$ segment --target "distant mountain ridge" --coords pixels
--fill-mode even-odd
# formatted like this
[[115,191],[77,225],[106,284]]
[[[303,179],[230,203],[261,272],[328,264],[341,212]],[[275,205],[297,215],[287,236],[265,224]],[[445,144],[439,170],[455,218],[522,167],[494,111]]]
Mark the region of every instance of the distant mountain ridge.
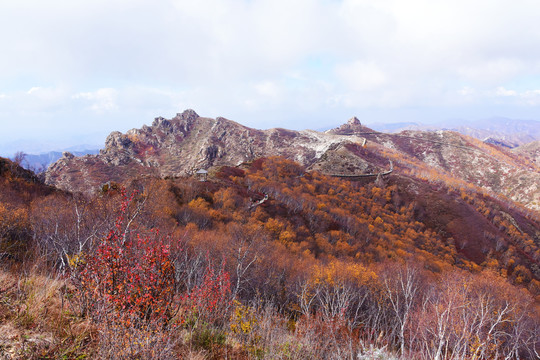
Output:
[[454,131],[485,141],[510,148],[514,148],[534,141],[540,140],[540,121],[511,119],[498,117],[474,121],[452,120],[452,123],[443,122],[439,124],[424,124],[412,122],[383,124],[375,124],[371,126],[378,131],[395,133],[406,130],[426,131],[449,130]]
[[119,132],[113,132],[106,138],[105,147],[98,155],[89,155],[77,158],[68,153],[50,167],[46,174],[46,182],[68,190],[82,190],[98,186],[107,181],[121,181],[127,177],[140,176],[178,177],[192,174],[198,169],[207,169],[215,166],[228,165],[235,166],[261,157],[274,156],[281,156],[292,159],[306,166],[312,166],[328,150],[344,142],[360,142],[364,139],[356,136],[334,134],[330,132],[324,133],[311,130],[296,131],[277,128],[266,130],[252,129],[221,117],[215,119],[200,117],[194,110],[187,110],[170,119],[161,117],[155,118],[151,126],[144,126],[140,129],[132,129],[123,134]]
[[[51,151],[46,153],[34,154],[26,154],[22,164],[25,168],[31,169],[37,171],[45,171],[49,165],[55,162],[60,159],[65,151]],[[72,151],[66,150],[75,156],[94,155],[99,153],[99,149],[84,149],[79,151]]]
[[518,153],[451,131],[406,131],[396,134],[380,133],[362,125],[357,118],[350,119],[346,124],[325,132],[309,130],[297,131],[282,129],[259,130],[250,128],[221,117],[215,119],[200,117],[194,110],[187,110],[171,119],[157,117],[150,126],[130,130],[125,133],[113,132],[106,139],[105,147],[99,154],[76,157],[68,152],[46,171],[46,183],[71,191],[94,191],[103,184],[109,181],[121,182],[142,176],[171,177],[180,177],[193,174],[199,169],[209,170],[222,166],[237,166],[262,157],[281,156],[295,161],[310,169],[336,176],[366,175],[386,173],[391,169],[395,175],[419,177],[423,179],[441,179],[464,186],[477,186],[509,198],[536,210],[540,210],[540,169],[533,160]]

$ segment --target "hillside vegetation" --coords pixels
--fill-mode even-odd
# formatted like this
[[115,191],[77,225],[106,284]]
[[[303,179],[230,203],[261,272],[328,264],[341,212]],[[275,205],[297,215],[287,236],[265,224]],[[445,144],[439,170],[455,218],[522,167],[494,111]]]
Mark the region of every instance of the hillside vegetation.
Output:
[[[532,359],[538,356],[540,321],[540,224],[537,213],[502,197],[494,198],[482,189],[435,170],[416,166],[405,172],[408,163],[395,156],[396,173],[355,182],[308,170],[296,162],[279,157],[260,158],[240,167],[215,167],[206,183],[190,177],[158,178],[151,177],[133,178],[122,183],[109,182],[93,195],[62,192],[41,184],[35,176],[3,158],[0,176],[0,246],[3,266],[0,275],[0,359],[93,358],[114,359],[223,358],[248,359],[361,359],[384,358],[425,359]],[[383,168],[393,153],[376,153],[368,147],[350,144],[348,150]]]

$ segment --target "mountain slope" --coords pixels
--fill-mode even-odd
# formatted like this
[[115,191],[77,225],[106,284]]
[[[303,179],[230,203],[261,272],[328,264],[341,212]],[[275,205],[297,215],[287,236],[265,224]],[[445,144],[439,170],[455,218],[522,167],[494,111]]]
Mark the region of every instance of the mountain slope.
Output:
[[109,181],[121,182],[127,179],[144,176],[173,177],[189,175],[201,168],[207,169],[224,165],[235,166],[265,156],[281,156],[298,162],[310,169],[317,170],[329,175],[373,175],[390,170],[430,179],[441,179],[457,186],[474,186],[509,198],[535,210],[540,209],[540,171],[535,163],[514,152],[450,131],[427,132],[417,131],[407,131],[397,134],[380,133],[365,127],[355,118],[340,127],[322,133],[310,130],[296,131],[281,129],[259,130],[249,128],[232,121],[219,117],[215,119],[200,117],[192,110],[187,110],[172,119],[156,118],[152,125],[130,130],[125,135],[115,131],[108,136],[105,148],[101,150],[99,155],[78,157],[67,154],[49,168],[46,174],[46,182],[70,191],[89,191]]
[[529,143],[518,147],[514,149],[513,150],[514,153],[518,154],[518,156],[524,157],[533,162],[538,166],[540,166],[540,141],[535,141],[530,143]]
[[[39,358],[100,358],[123,352],[126,343],[147,345],[149,358],[155,358],[156,342],[147,343],[148,334],[175,359],[201,347],[199,339],[217,334],[223,339],[210,345],[216,359],[243,351],[241,358],[328,358],[339,351],[334,347],[319,350],[326,339],[345,348],[375,344],[394,350],[407,343],[409,357],[432,359],[417,354],[446,340],[451,353],[459,350],[450,340],[461,338],[465,349],[477,349],[482,338],[488,359],[520,349],[515,358],[536,358],[540,292],[540,216],[489,189],[504,189],[512,179],[538,174],[536,165],[519,155],[453,132],[382,134],[362,126],[356,119],[326,133],[250,129],[227,120],[199,118],[188,112],[170,120],[157,119],[151,127],[111,135],[100,155],[77,158],[68,153],[53,167],[66,185],[85,190],[114,178],[124,182],[125,188],[105,185],[98,194],[84,196],[59,193],[28,201],[25,207],[0,209],[0,252],[14,258],[35,248],[39,261],[69,272],[64,281],[43,287],[44,279],[0,276],[2,299],[0,303],[0,345],[12,353],[39,354]],[[7,160],[0,168],[0,177],[9,186],[24,186],[40,180]],[[193,168],[193,164],[212,168],[208,182],[178,175]],[[415,294],[409,297],[410,315],[400,315],[393,304],[406,298],[410,288]],[[290,343],[300,344],[303,334],[312,334],[304,347],[296,347],[304,356],[291,355]],[[150,316],[167,307],[176,314],[156,323]],[[395,335],[403,328],[403,316],[411,318],[402,341]],[[441,323],[459,324],[440,337]],[[226,307],[212,313],[206,301]],[[141,350],[136,347],[130,357],[141,357]],[[13,218],[22,226],[12,231]],[[273,344],[252,339],[276,339]],[[141,308],[138,299],[151,299]],[[261,350],[247,352],[255,343]],[[276,153],[280,156],[252,157]],[[22,246],[32,240],[32,248]],[[185,328],[192,323],[205,325]]]
[[33,229],[31,225],[31,218],[29,209],[31,203],[34,199],[48,195],[56,191],[51,187],[47,186],[32,172],[23,168],[17,164],[8,159],[0,157],[0,266],[7,264],[14,259],[20,260],[28,256],[33,244]]
[[69,190],[84,190],[98,186],[110,180],[116,181],[140,175],[153,175],[163,177],[185,176],[192,173],[198,169],[224,165],[236,165],[266,156],[283,156],[307,165],[312,164],[334,145],[347,141],[363,141],[359,137],[320,133],[312,130],[294,131],[282,129],[258,130],[249,128],[232,121],[222,118],[213,119],[200,117],[192,110],[187,110],[172,119],[156,118],[151,127],[145,126],[141,129],[133,129],[124,134],[113,132],[107,138],[105,148],[96,156],[73,157],[69,153],[50,167],[46,174],[47,183]]
[[460,182],[462,186],[476,186],[519,202],[532,209],[540,210],[540,169],[536,164],[525,158],[503,148],[484,143],[476,139],[450,131],[427,132],[415,131],[405,131],[398,134],[362,133],[368,140],[368,144],[375,143],[377,147],[375,151],[383,154],[394,161],[397,171],[404,171],[429,179],[440,179],[444,178],[451,183]]

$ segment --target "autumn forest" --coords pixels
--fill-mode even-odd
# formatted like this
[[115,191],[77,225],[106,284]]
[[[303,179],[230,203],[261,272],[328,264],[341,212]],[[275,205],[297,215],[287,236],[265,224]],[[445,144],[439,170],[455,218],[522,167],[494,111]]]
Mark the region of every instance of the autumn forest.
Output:
[[[406,164],[393,157],[401,173],[353,181],[323,174],[281,157],[264,157],[236,167],[224,166],[213,168],[205,182],[193,177],[162,177],[142,176],[123,182],[108,182],[92,194],[73,193],[46,186],[38,176],[7,159],[0,158],[0,332],[7,334],[0,342],[0,359],[340,359],[536,359],[540,353],[540,220],[537,212],[425,167],[405,171]],[[350,151],[365,151],[360,146]]]

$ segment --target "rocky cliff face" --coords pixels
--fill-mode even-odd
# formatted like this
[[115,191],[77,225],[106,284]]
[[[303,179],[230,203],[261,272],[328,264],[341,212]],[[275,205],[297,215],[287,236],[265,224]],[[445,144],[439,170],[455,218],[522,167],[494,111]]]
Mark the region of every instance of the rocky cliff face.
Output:
[[322,133],[310,130],[294,131],[283,129],[257,130],[243,126],[233,121],[220,117],[213,119],[200,116],[192,110],[187,110],[171,119],[156,118],[150,126],[130,130],[126,133],[114,132],[107,137],[104,148],[99,154],[73,158],[65,155],[49,168],[46,174],[46,183],[71,191],[84,191],[94,188],[108,181],[121,181],[126,178],[144,175],[167,177],[186,176],[201,168],[206,169],[211,167],[224,165],[235,166],[261,157],[272,156],[283,156],[297,161],[307,166],[311,166],[319,160],[324,153],[343,142],[361,142],[363,138],[353,135],[340,135],[332,133]]
[[515,152],[450,131],[427,132],[417,131],[405,131],[398,134],[379,133],[363,126],[357,118],[350,119],[346,124],[323,133],[310,130],[296,131],[281,129],[260,130],[249,128],[221,117],[215,119],[200,117],[194,110],[187,110],[171,119],[157,117],[150,126],[130,130],[126,133],[114,132],[107,137],[105,147],[99,154],[76,157],[65,155],[47,170],[46,183],[71,191],[92,191],[108,181],[122,182],[127,179],[144,176],[175,177],[190,175],[199,169],[207,169],[221,165],[235,166],[261,157],[280,156],[295,160],[310,169],[336,175],[373,174],[388,170],[390,159],[395,165],[395,174],[429,173],[427,177],[451,177],[508,197],[536,210],[540,209],[540,171],[537,163]]

